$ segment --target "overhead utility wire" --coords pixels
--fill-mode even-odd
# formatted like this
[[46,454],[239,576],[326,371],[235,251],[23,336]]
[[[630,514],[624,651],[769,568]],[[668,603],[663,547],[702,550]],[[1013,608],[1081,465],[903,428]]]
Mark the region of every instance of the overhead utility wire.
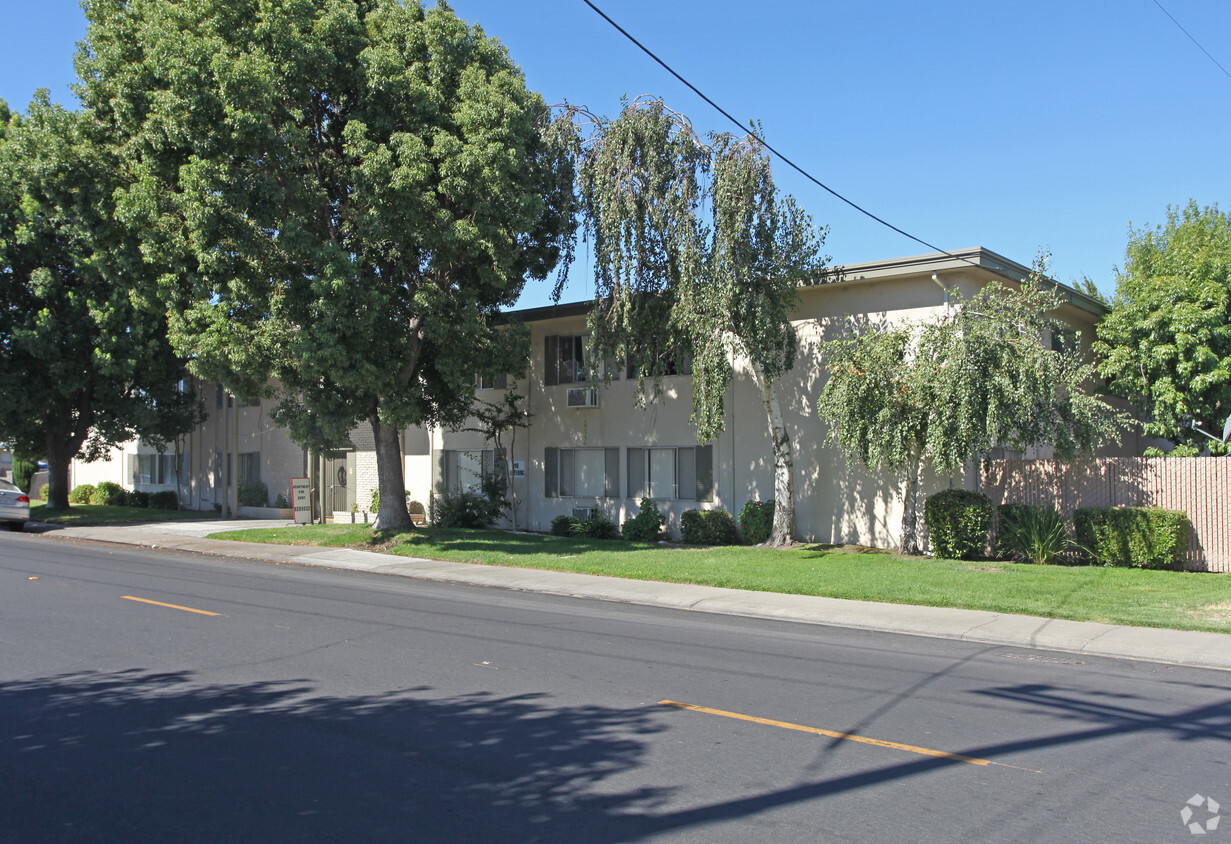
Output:
[[881,218],[842,195],[813,176],[735,118],[667,64],[589,0],[583,0],[587,5],[668,72],[721,114],[763,145],[773,154],[807,179],[847,205],[864,215],[907,238],[944,255],[974,265],[969,259],[955,255],[905,231]]
[[1153,0],[1154,4],[1200,49],[1224,74],[1231,78],[1231,73],[1218,62],[1167,10],[1157,0]]

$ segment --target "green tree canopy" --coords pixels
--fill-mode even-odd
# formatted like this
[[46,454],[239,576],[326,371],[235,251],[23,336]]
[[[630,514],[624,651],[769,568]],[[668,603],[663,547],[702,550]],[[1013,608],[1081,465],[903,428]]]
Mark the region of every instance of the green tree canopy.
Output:
[[397,431],[412,424],[460,425],[473,398],[476,373],[519,372],[529,355],[526,332],[494,324],[499,308],[514,304],[527,278],[544,279],[571,242],[572,170],[569,150],[555,145],[547,110],[499,43],[457,18],[443,1],[426,11],[419,3],[386,0],[88,0],[89,31],[78,65],[87,105],[123,151],[130,182],[122,193],[121,214],[146,233],[146,257],[164,273],[161,294],[170,306],[172,341],[192,362],[193,371],[251,397],[273,379],[282,386],[276,416],[299,442],[318,448],[339,445],[355,425],[366,420],[374,434],[381,496],[378,527],[409,526]]
[[49,507],[68,508],[68,466],[75,455],[90,460],[103,456],[110,447],[138,435],[158,447],[198,422],[200,409],[191,395],[176,388],[185,370],[168,343],[165,309],[141,288],[142,263],[135,239],[114,221],[115,163],[107,149],[93,142],[83,116],[49,103],[45,90],[38,92],[26,115],[13,115],[0,101],[0,384],[0,437],[27,455],[47,454],[50,476]]
[[947,314],[923,324],[851,325],[846,337],[824,343],[822,361],[829,374],[818,401],[818,414],[829,426],[829,438],[843,450],[849,460],[897,474],[903,483],[904,508],[900,540],[901,553],[918,554],[917,495],[922,466],[929,465],[942,473],[952,473],[977,456],[999,446],[1018,449],[1049,443],[1063,459],[1116,438],[1125,418],[1086,390],[1094,374],[1093,364],[1082,363],[1078,346],[1053,351],[1047,336],[1061,327],[1050,315],[1061,303],[1054,287],[1042,277],[1042,262],[1035,275],[1015,291],[994,282],[966,301],[951,291],[954,302]]
[[714,440],[724,428],[724,398],[733,380],[732,355],[749,361],[764,402],[774,458],[775,520],[767,545],[787,544],[795,539],[793,451],[776,392],[777,383],[794,365],[798,341],[789,317],[800,285],[815,282],[825,263],[820,253],[826,231],[816,229],[793,200],[778,193],[764,146],[755,138],[721,134],[701,139],[685,118],[667,109],[659,99],[629,102],[614,121],[598,120],[582,152],[579,181],[583,215],[595,255],[596,301],[590,320],[595,359],[627,359],[655,397],[662,376],[686,357],[692,362],[693,418],[699,442]]
[[1191,427],[1195,420],[1218,434],[1231,411],[1231,217],[1213,206],[1202,209],[1192,200],[1182,209],[1168,208],[1166,224],[1153,229],[1131,229],[1124,269],[1119,274],[1111,313],[1100,323],[1095,349],[1100,358],[1099,371],[1108,381],[1110,390],[1134,403],[1145,415],[1144,434],[1173,442],[1181,453],[1196,453],[1209,442]]

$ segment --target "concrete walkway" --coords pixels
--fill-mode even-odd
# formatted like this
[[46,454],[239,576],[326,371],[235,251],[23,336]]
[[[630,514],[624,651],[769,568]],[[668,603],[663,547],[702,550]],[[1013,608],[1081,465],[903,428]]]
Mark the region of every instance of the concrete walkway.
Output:
[[900,605],[615,578],[603,576],[429,560],[360,550],[236,542],[208,538],[210,534],[230,530],[288,526],[286,521],[228,520],[163,522],[139,525],[86,527],[28,526],[48,537],[63,537],[259,560],[362,571],[415,578],[681,609],[1050,650],[1087,655],[1143,660],[1231,671],[1231,635],[1181,631],[1060,620],[992,612]]

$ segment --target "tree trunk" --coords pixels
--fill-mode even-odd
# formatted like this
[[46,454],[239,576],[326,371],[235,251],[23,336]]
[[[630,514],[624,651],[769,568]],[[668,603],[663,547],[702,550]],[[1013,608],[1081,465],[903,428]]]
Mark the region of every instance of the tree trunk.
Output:
[[48,429],[45,442],[49,476],[49,492],[46,506],[48,510],[67,510],[69,506],[69,471],[71,462],[84,440],[71,435],[57,434]]
[[383,425],[375,412],[375,401],[370,422],[374,435],[380,502],[374,529],[378,530],[393,529],[413,529],[413,522],[408,512],[406,499],[403,466],[397,429]]
[[790,545],[795,541],[796,525],[794,502],[793,461],[791,441],[783,419],[780,404],[775,391],[773,381],[764,376],[763,371],[754,364],[754,370],[762,389],[774,459],[774,516],[771,531],[763,545],[773,547]]
[[917,532],[917,497],[921,459],[913,453],[907,462],[900,544],[899,550],[902,555],[918,555],[920,551]]

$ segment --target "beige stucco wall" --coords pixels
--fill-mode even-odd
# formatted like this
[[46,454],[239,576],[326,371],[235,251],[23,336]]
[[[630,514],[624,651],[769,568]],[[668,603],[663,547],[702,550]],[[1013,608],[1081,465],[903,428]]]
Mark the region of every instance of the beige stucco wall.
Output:
[[[946,309],[946,292],[931,279],[934,271],[944,286],[969,297],[992,279],[1007,281],[1002,275],[948,261],[918,267],[868,265],[852,269],[841,281],[802,289],[795,325],[801,342],[796,367],[779,384],[779,396],[794,449],[798,538],[808,541],[891,547],[898,543],[902,512],[901,485],[898,479],[850,465],[836,447],[825,444],[827,432],[814,410],[824,379],[821,343],[840,335],[848,314],[866,322],[891,324],[935,318]],[[696,445],[695,429],[691,424],[691,380],[686,375],[665,378],[660,400],[639,408],[636,381],[618,380],[600,387],[600,408],[576,409],[565,406],[568,385],[544,385],[544,336],[586,333],[586,316],[545,317],[532,321],[530,372],[516,385],[532,417],[530,430],[519,432],[511,459],[526,462],[526,478],[512,481],[520,503],[518,525],[534,530],[548,530],[552,518],[578,507],[598,507],[618,523],[639,511],[628,495],[627,447]],[[772,500],[772,457],[764,404],[746,362],[735,360],[736,379],[725,399],[726,430],[714,443],[715,500],[710,504],[687,500],[659,501],[677,536],[680,514],[686,509],[720,507],[736,514],[748,500]],[[621,447],[620,498],[544,498],[544,450],[548,447]],[[442,449],[481,449],[485,445],[480,434],[439,432],[434,449],[434,461]],[[1094,317],[1083,309],[1066,305],[1057,316],[1081,331],[1084,345],[1090,343]],[[976,483],[972,477],[924,477],[922,492]]]

